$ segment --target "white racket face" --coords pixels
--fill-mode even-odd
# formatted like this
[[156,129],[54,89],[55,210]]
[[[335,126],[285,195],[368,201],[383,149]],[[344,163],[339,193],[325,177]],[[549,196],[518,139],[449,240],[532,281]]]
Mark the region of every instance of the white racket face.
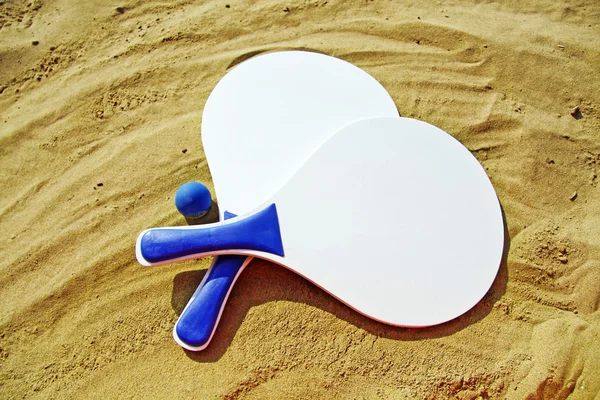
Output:
[[392,99],[382,85],[366,72],[347,62],[322,54],[300,51],[284,51],[257,56],[235,67],[222,78],[208,98],[203,114],[201,133],[204,149],[209,165],[221,213],[226,210],[238,214],[249,211],[269,198],[306,160],[316,149],[338,130],[358,120],[375,117],[398,117],[398,112]]
[[424,122],[405,118],[376,118],[352,124],[334,135],[261,208],[275,203],[285,253],[284,257],[258,252],[247,252],[278,263],[305,277],[353,308],[374,319],[394,325],[418,327],[439,324],[457,317],[472,308],[491,287],[500,265],[504,241],[504,226],[499,202],[487,174],[473,155],[455,139],[440,129]]

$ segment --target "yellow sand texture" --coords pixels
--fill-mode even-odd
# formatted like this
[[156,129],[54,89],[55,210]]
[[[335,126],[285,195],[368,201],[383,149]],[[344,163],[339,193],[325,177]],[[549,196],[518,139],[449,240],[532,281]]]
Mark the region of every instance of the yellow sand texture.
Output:
[[[600,3],[594,0],[427,1],[423,0],[155,1],[2,0],[0,12],[0,398],[64,399],[68,398],[381,399],[595,399],[600,388]],[[208,268],[209,259],[144,270],[136,261],[133,248],[138,233],[149,227],[187,224],[174,208],[173,195],[180,184],[195,179],[213,188],[200,140],[201,115],[208,94],[230,68],[256,53],[286,49],[308,49],[338,57],[365,69],[388,89],[402,115],[433,123],[456,137],[480,160],[494,184],[505,213],[509,240],[507,257],[491,290],[475,308],[452,322],[428,329],[401,329],[379,324],[359,315],[295,274],[266,262],[254,261],[237,283],[210,348],[198,353],[185,352],[171,339],[172,326]]]

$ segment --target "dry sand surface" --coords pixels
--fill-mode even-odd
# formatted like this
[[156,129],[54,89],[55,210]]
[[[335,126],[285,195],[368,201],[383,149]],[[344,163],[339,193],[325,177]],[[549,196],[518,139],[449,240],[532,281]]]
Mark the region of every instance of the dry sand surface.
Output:
[[[214,398],[237,399],[286,398],[595,399],[600,391],[600,20],[598,0],[468,1],[303,0],[277,1],[128,1],[2,0],[0,6],[0,398]],[[211,89],[230,68],[253,55],[281,49],[308,49],[339,57],[368,71],[388,89],[402,115],[434,123],[460,140],[480,160],[494,184],[506,215],[508,253],[493,287],[476,307],[454,321],[428,329],[400,329],[376,323],[358,314],[286,269],[256,260],[239,279],[210,348],[200,353],[185,352],[171,339],[172,326],[205,273],[209,259],[144,270],[134,259],[135,238],[144,228],[187,224],[174,208],[173,195],[180,184],[194,179],[212,186],[200,139],[201,112]]]

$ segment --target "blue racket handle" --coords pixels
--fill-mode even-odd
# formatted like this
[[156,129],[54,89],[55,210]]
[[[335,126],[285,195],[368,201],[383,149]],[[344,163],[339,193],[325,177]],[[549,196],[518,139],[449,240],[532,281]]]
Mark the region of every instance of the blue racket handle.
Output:
[[[173,331],[174,339],[183,347],[189,350],[198,351],[207,347],[216,329],[230,292],[246,261],[250,259],[244,256],[226,255],[215,258],[205,278],[198,287],[176,323]],[[236,217],[236,215],[225,210],[224,215],[225,220]]]
[[177,260],[193,258],[195,255],[206,254],[227,250],[255,250],[283,256],[284,254],[277,212],[275,204],[271,204],[264,209],[252,215],[228,224],[213,224],[188,228],[170,228],[150,229],[142,233],[137,243],[138,253],[147,264],[172,262]]
[[247,257],[236,255],[224,255],[216,258],[203,281],[194,294],[175,325],[173,333],[176,341],[185,348],[196,351],[204,349],[209,343],[215,331],[223,309],[228,298],[231,289],[246,263]]

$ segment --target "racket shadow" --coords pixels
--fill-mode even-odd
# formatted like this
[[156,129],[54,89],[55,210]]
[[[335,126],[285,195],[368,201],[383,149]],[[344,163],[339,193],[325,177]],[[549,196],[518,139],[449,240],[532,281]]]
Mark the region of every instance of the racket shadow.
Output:
[[[509,251],[510,243],[504,212],[502,211],[505,235],[503,254],[499,271],[491,287],[483,298],[468,312],[446,323],[426,328],[409,328],[395,327],[375,321],[355,311],[305,279],[283,267],[255,258],[242,274],[233,288],[219,324],[210,344],[205,350],[198,352],[185,351],[189,358],[198,362],[211,362],[219,360],[226,352],[252,307],[276,301],[286,301],[304,304],[321,310],[349,323],[374,335],[401,341],[413,341],[448,336],[460,331],[486,317],[506,291],[508,279],[507,256]],[[176,275],[173,282],[172,305],[176,313],[180,314],[207,270],[187,271]],[[270,332],[269,328],[265,326],[265,332]]]
[[275,46],[273,47],[267,48],[259,50],[251,51],[243,54],[237,57],[228,65],[226,69],[228,70],[247,60],[259,55],[266,53],[278,51],[304,51],[327,55],[329,54],[319,50],[313,48],[293,46]]

